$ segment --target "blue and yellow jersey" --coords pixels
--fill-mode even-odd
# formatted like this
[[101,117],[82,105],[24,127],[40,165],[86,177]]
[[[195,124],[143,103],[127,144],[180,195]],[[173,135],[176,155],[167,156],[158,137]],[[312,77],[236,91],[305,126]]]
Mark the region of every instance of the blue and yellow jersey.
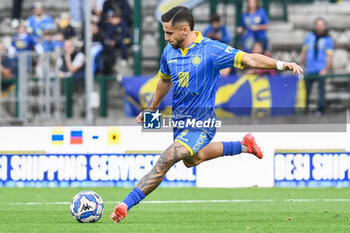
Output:
[[173,108],[173,118],[176,120],[184,119],[189,117],[204,120],[211,118],[216,118],[214,110],[216,94],[221,69],[233,66],[241,69],[244,67],[241,62],[244,52],[231,47],[226,44],[203,37],[200,32],[196,32],[197,36],[194,42],[184,50],[180,49],[174,49],[169,43],[165,48],[161,60],[158,76],[163,79],[171,79],[173,86],[173,98],[172,102]]
[[[306,51],[306,68],[305,70],[306,74],[313,74],[318,73],[327,66],[327,55],[332,54],[334,49],[334,44],[332,39],[328,36],[324,36],[320,38],[317,40],[315,33],[311,32],[309,33],[308,33],[305,39],[303,46],[303,50]],[[316,48],[315,44],[317,43],[317,51],[315,50]]]
[[26,21],[26,27],[28,27],[32,29],[33,31],[32,33],[35,38],[41,38],[44,34],[45,30],[53,30],[54,28],[54,22],[51,16],[47,15],[42,15],[41,17],[33,16],[28,17]]
[[269,22],[268,16],[266,12],[263,8],[259,8],[253,13],[244,13],[242,16],[241,22],[241,26],[245,29],[254,34],[255,40],[264,40],[268,37],[267,36],[266,30],[262,30],[254,31],[250,30],[251,26],[258,25],[268,24]]
[[15,48],[17,52],[25,51],[29,51],[34,50],[34,48],[37,43],[32,35],[25,33],[27,34],[20,34],[22,35],[16,34],[12,37],[12,40],[11,45]]

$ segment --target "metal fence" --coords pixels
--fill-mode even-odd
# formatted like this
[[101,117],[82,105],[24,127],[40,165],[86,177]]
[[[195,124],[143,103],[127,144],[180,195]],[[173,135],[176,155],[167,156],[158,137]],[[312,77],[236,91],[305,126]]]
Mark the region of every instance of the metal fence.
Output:
[[59,60],[60,54],[51,53],[47,53],[40,55],[33,52],[21,52],[11,61],[17,64],[15,65],[17,69],[12,71],[13,73],[11,78],[2,78],[0,73],[0,83],[2,83],[2,87],[0,91],[0,101],[1,105],[0,110],[0,124],[4,125],[17,123],[26,125],[33,120],[41,120],[59,118],[65,111],[65,95],[62,95],[64,91],[59,76]]

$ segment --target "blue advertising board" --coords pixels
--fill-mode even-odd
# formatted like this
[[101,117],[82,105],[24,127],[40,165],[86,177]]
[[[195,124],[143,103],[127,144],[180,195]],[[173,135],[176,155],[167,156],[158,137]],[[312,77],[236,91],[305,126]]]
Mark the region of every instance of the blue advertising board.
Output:
[[350,152],[341,152],[337,153],[333,152],[319,152],[321,153],[314,152],[310,153],[305,152],[301,153],[274,153],[274,185],[281,187],[350,187]]
[[[12,155],[2,154],[0,157],[0,186],[11,187],[88,187],[111,186],[127,187],[133,186],[146,174],[150,171],[160,156],[160,154],[40,154]],[[170,186],[183,187],[196,185],[196,168],[186,168],[181,161],[172,167],[165,176],[161,185],[166,186]]]

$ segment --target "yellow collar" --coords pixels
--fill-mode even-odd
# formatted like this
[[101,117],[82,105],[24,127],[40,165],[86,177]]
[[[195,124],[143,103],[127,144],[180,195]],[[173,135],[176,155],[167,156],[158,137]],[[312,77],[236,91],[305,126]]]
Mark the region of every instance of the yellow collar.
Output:
[[196,31],[195,32],[195,33],[197,36],[195,40],[194,39],[194,43],[201,43],[203,39],[203,37],[201,33],[202,32]]
[[192,44],[191,44],[183,50],[183,49],[180,48],[180,50],[183,56],[185,56],[191,47],[192,48],[196,43],[198,44],[202,42],[203,38],[202,34],[200,33],[202,32],[196,31],[195,32],[195,33],[197,36],[193,42]]

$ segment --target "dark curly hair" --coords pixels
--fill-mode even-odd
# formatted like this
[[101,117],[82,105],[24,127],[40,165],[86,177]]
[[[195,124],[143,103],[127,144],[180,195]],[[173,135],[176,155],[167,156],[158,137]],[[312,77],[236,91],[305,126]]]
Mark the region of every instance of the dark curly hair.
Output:
[[193,29],[194,31],[194,21],[193,16],[191,12],[187,7],[182,6],[178,6],[169,10],[161,16],[162,23],[163,22],[171,22],[173,26],[178,23],[182,22],[186,22],[189,24],[191,32]]

